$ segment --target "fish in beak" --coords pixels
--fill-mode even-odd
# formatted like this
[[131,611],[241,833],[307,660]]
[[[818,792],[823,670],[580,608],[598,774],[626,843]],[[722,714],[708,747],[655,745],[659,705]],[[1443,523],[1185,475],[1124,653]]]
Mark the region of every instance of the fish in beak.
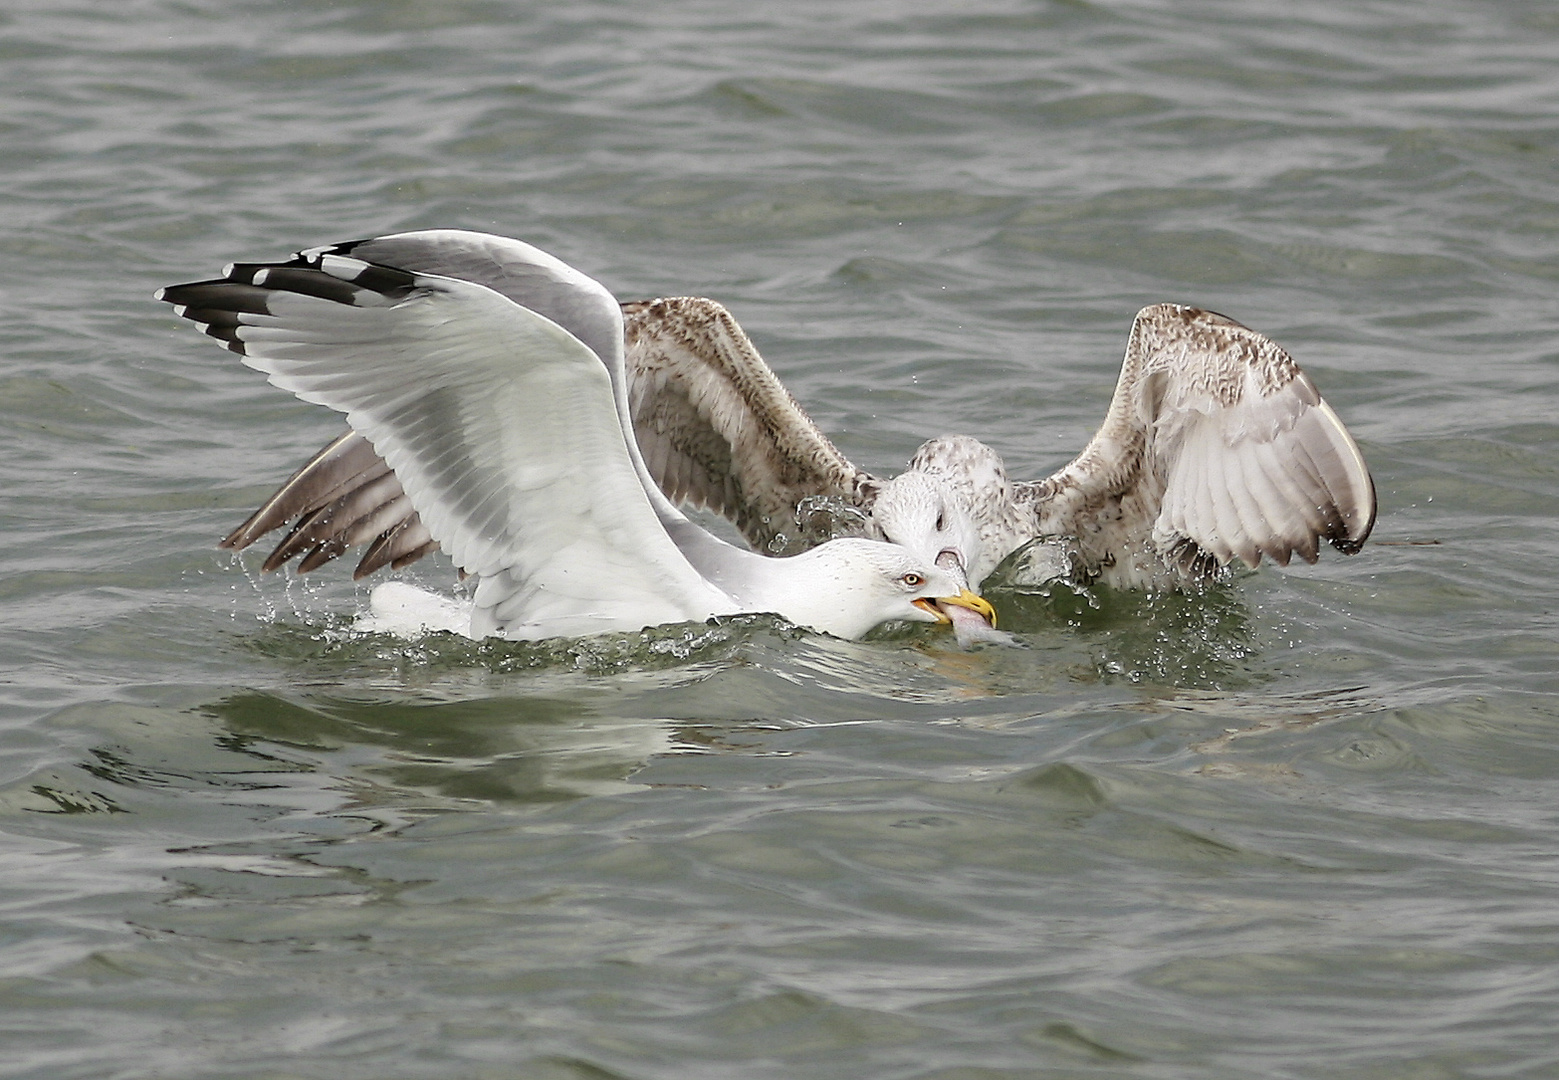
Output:
[[960,648],[969,649],[979,642],[1014,646],[1021,644],[1012,635],[995,629],[996,615],[993,606],[987,601],[966,588],[957,596],[915,601],[916,605],[936,616],[941,623],[950,623]]
[[982,597],[965,588],[956,596],[935,598],[934,600],[920,599],[913,601],[914,605],[921,608],[936,617],[939,623],[947,624],[953,622],[954,616],[947,611],[950,606],[974,611],[990,626],[994,628],[996,624],[996,613],[994,607]]

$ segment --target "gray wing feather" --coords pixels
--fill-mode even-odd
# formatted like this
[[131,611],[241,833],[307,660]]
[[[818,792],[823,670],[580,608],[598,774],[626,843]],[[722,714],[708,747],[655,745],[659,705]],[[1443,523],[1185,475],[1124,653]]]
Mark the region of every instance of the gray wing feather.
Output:
[[298,470],[253,514],[222,541],[219,547],[242,550],[260,537],[295,517],[315,511],[347,492],[388,472],[388,467],[365,439],[349,430],[326,445]]
[[303,574],[323,566],[358,544],[369,544],[353,573],[358,580],[387,565],[399,569],[438,549],[390,467],[363,436],[350,429],[326,445],[288,479],[254,514],[220,542],[219,547],[242,551],[266,534],[291,522],[292,527],[263,563],[262,570],[270,572],[301,556],[297,571]]
[[1264,555],[1284,565],[1294,553],[1313,563],[1321,538],[1347,554],[1359,551],[1374,525],[1376,506],[1373,480],[1353,438],[1298,365],[1270,339],[1218,314],[1178,305],[1162,304],[1142,309],[1134,322],[1120,379],[1103,425],[1080,455],[1045,481],[1018,486],[1018,498],[1032,505],[1040,534],[1077,538],[1085,564],[1116,584],[1155,584],[1156,569],[1167,562],[1192,577],[1236,559],[1255,567]]
[[597,282],[545,252],[515,239],[462,230],[434,229],[390,235],[306,251],[304,256],[329,251],[416,273],[434,274],[480,284],[560,325],[589,347],[600,358],[613,356],[621,328],[614,312],[599,303]]

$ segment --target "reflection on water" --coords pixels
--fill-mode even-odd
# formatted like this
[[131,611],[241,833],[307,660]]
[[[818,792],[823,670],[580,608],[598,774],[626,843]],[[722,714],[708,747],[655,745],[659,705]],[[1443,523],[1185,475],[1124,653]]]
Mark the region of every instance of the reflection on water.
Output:
[[[340,700],[322,694],[294,695],[247,694],[230,698],[206,708],[243,746],[259,740],[301,750],[325,753],[335,769],[350,774],[353,803],[406,802],[415,792],[427,806],[430,795],[449,804],[522,804],[631,790],[628,778],[653,754],[673,751],[676,745],[667,722],[658,719],[605,716],[591,702],[532,695],[521,698],[494,697],[448,702],[409,702],[405,696]],[[334,757],[349,746],[349,769],[342,769]]]
[[[684,749],[671,722],[603,714],[599,705],[544,696],[420,702],[409,696],[340,698],[324,692],[240,693],[190,709],[157,709],[107,702],[75,706],[52,717],[53,727],[86,735],[86,745],[73,761],[56,764],[6,784],[0,797],[7,814],[145,813],[145,798],[156,792],[177,792],[238,803],[290,802],[281,789],[309,790],[311,811],[334,814],[383,807],[409,812],[528,804],[635,790],[629,779],[652,755]],[[686,744],[688,753],[708,750],[712,741],[703,738]]]

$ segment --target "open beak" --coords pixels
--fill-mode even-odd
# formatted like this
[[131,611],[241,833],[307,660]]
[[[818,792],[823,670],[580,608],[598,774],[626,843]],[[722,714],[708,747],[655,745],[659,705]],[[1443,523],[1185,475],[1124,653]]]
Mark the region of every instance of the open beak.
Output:
[[996,613],[994,607],[982,597],[965,588],[959,595],[950,597],[939,597],[934,600],[920,599],[913,601],[914,605],[935,616],[940,623],[951,623],[951,619],[944,610],[945,606],[951,605],[965,608],[973,611],[985,619],[993,629],[996,625]]

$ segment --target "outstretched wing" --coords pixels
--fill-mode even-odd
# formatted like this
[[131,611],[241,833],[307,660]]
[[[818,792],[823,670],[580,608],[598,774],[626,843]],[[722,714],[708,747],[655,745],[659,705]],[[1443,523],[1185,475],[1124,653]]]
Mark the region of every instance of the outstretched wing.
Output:
[[1349,555],[1360,550],[1374,523],[1376,508],[1373,480],[1353,438],[1298,365],[1270,339],[1223,316],[1178,304],[1144,307],[1134,322],[1120,379],[1103,425],[1078,457],[1044,481],[1020,486],[1019,499],[1032,500],[1041,535],[1074,537],[1085,562],[1117,584],[1152,584],[1151,564],[1164,559],[1186,576],[1200,576],[1236,558],[1254,568],[1264,555],[1285,566],[1294,553],[1313,563],[1321,538]]
[[630,407],[635,435],[651,476],[671,500],[714,511],[732,522],[755,548],[777,554],[795,537],[805,500],[837,499],[847,506],[867,508],[873,491],[872,478],[851,464],[814,423],[770,369],[731,314],[716,301],[696,297],[675,297],[623,304]]
[[[317,249],[285,265],[234,265],[221,280],[169,287],[159,295],[282,387],[303,399],[339,410],[393,471],[429,532],[460,566],[478,577],[472,633],[567,634],[698,618],[729,603],[692,569],[665,531],[635,468],[613,388],[611,365],[620,363],[620,347],[600,357],[568,329],[480,284],[370,263],[332,249]],[[614,300],[596,283],[527,245],[505,240],[504,258],[527,262],[553,279],[561,295],[612,323],[619,318]]]
[[[358,580],[385,566],[401,569],[439,548],[401,488],[399,478],[360,435],[350,430],[326,445],[286,481],[266,503],[218,545],[239,551],[290,521],[293,527],[266,559],[262,569],[271,572],[300,554],[299,573],[319,568],[358,544],[368,544],[353,573]],[[515,240],[470,231],[444,229],[413,231],[335,245],[311,253],[343,255],[412,272],[450,277],[483,285],[562,326],[602,358],[611,355],[621,338],[621,325],[614,304],[603,303],[604,290],[576,270]]]

